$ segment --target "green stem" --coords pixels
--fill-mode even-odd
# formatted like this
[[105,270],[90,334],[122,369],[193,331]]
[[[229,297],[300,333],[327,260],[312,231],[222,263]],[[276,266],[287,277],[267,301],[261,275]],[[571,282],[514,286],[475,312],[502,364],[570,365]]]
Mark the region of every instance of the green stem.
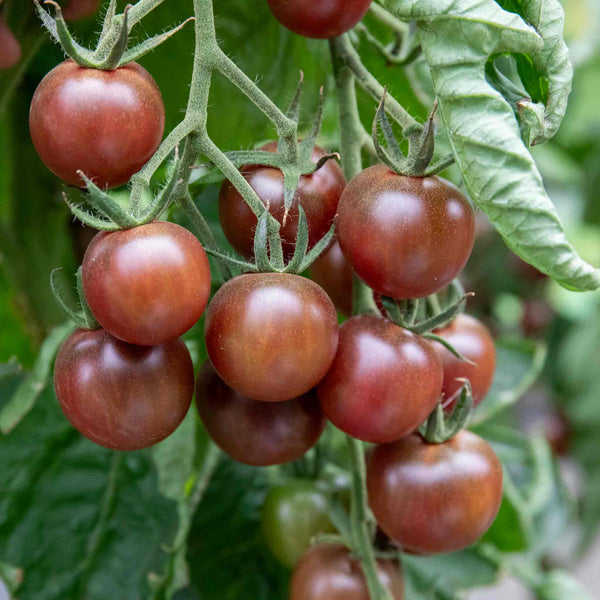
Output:
[[405,34],[410,30],[410,25],[399,19],[393,15],[384,8],[375,2],[374,1],[370,7],[370,10],[374,17],[382,23],[386,25],[399,34]]

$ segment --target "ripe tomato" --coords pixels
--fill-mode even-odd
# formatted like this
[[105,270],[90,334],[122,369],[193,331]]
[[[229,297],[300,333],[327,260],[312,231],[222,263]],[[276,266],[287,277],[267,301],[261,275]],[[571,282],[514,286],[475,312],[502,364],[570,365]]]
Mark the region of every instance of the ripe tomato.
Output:
[[361,315],[350,318],[341,326],[338,350],[333,365],[317,389],[320,403],[327,417],[342,431],[363,441],[381,443],[393,441],[410,433],[423,423],[440,399],[443,375],[441,362],[433,346],[423,338],[401,328],[390,321],[371,315]]
[[1,16],[0,17],[0,70],[10,69],[18,63],[21,57],[21,47],[18,41]]
[[337,234],[341,248],[353,269],[374,290],[390,297],[404,299],[425,297],[444,288],[455,278],[465,265],[473,248],[475,227],[474,212],[469,202],[459,190],[449,182],[438,177],[406,177],[397,175],[385,166],[379,165],[369,168],[357,175],[345,188],[338,207]]
[[[348,549],[342,546],[326,544],[316,546],[307,551],[295,568],[291,582],[290,595],[290,600],[370,600],[370,596],[362,569],[359,562],[352,557]],[[389,591],[394,600],[402,600],[404,596],[404,584],[399,565],[391,561],[378,560],[378,575],[381,582]]]
[[[286,223],[280,230],[285,255],[289,260],[294,252],[299,219],[298,204],[302,206],[306,214],[309,231],[309,250],[329,231],[337,211],[338,202],[345,185],[345,179],[339,164],[334,160],[329,160],[321,168],[311,175],[304,175],[300,179]],[[254,253],[254,234],[257,223],[257,218],[239,193],[229,181],[224,181],[219,196],[219,211],[222,228],[228,240],[238,253],[250,259]],[[284,213],[283,174],[279,169],[266,166],[248,165],[241,168],[242,173],[264,204],[269,203],[271,214],[282,224]],[[316,162],[326,153],[322,148],[315,147],[312,154],[312,162]],[[271,142],[260,149],[274,153],[277,149],[277,142]]]
[[312,279],[324,289],[332,300],[337,309],[347,315],[352,314],[352,271],[340,248],[339,243],[335,242],[332,246],[323,253],[313,264],[310,269],[310,275]]
[[276,558],[285,566],[293,567],[311,545],[311,540],[319,534],[334,533],[335,529],[331,523],[328,513],[329,498],[323,488],[313,481],[305,480],[295,480],[285,484],[277,486],[270,491],[265,500],[261,513],[261,525],[265,541]]
[[82,275],[85,296],[97,321],[113,335],[129,343],[141,345],[155,345],[177,338],[193,326],[204,312],[211,289],[210,268],[204,249],[195,236],[179,225],[167,222],[154,222],[146,225],[127,230],[98,234],[87,249],[83,262]]
[[310,0],[268,0],[269,5],[275,17],[287,28],[296,33],[305,37],[320,39],[326,39],[339,36],[353,28],[363,17],[367,12],[373,0],[321,0],[317,2]]
[[193,365],[187,348],[181,340],[175,340],[159,346],[149,347],[134,346],[116,339],[104,330],[90,331],[78,330],[65,341],[58,354],[55,367],[54,382],[59,403],[68,420],[85,436],[99,445],[118,450],[136,450],[156,444],[173,433],[185,416],[190,406],[194,387]]
[[99,7],[99,0],[68,0],[63,9],[63,15],[66,21],[72,21],[86,18],[96,13]]
[[51,70],[38,86],[33,98],[30,113],[30,130],[33,142],[40,157],[49,169],[68,184],[84,187],[83,179],[76,173],[79,169],[100,188],[115,187],[126,183],[152,156],[160,143],[164,129],[165,113],[161,93],[153,78],[143,67],[135,63],[110,71],[82,68],[70,59]]
[[338,326],[335,308],[323,290],[315,283],[305,278],[294,275],[270,273],[241,275],[229,281],[217,292],[206,313],[205,328],[206,345],[210,359],[218,373],[229,386],[251,398],[266,401],[283,401],[302,395],[317,385],[327,372],[334,358],[338,342]]
[[479,405],[485,397],[491,387],[495,373],[496,355],[494,341],[488,329],[479,321],[472,316],[460,314],[451,324],[435,333],[449,342],[461,355],[475,364],[470,364],[457,358],[439,343],[434,345],[443,362],[444,374],[443,390],[445,407],[449,407],[454,403],[462,387],[462,382],[456,380],[461,378],[468,379],[471,383],[474,405]]
[[314,393],[310,392],[298,398],[279,403],[269,403],[253,400],[237,392],[225,384],[215,371],[208,360],[199,373],[196,386],[196,402],[199,414],[210,436],[221,449],[237,462],[257,466],[264,466],[287,463],[298,459],[317,443],[324,429],[326,422]]
[[450,441],[438,445],[429,444],[418,435],[414,434],[390,444],[378,446],[369,457],[367,468],[367,484],[370,504],[379,525],[384,532],[408,551],[420,554],[433,554],[457,551],[474,543],[488,530],[497,515],[502,499],[502,468],[499,460],[487,442],[464,429]]

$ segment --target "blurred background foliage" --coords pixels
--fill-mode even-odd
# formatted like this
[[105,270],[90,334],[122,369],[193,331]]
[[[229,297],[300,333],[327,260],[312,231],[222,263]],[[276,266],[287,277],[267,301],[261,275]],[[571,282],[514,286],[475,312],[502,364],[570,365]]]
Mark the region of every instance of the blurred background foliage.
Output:
[[[283,599],[288,575],[268,554],[260,537],[259,510],[274,474],[223,461],[211,483],[200,509],[188,525],[188,546],[171,553],[164,551],[190,512],[184,493],[207,443],[197,423],[184,427],[156,450],[118,456],[79,437],[61,415],[49,384],[50,362],[37,363],[24,409],[18,405],[14,422],[5,411],[0,424],[8,435],[0,440],[0,576],[23,600],[168,598],[189,577],[191,584],[177,593],[179,600]],[[499,337],[512,340],[500,346],[501,366],[487,409],[491,416],[502,403],[512,404],[511,389],[528,386],[545,347],[548,355],[542,374],[521,402],[475,428],[493,443],[507,466],[509,484],[499,519],[479,548],[440,559],[406,559],[410,597],[454,598],[453,590],[492,584],[500,567],[519,575],[519,568],[507,557],[519,552],[547,565],[568,564],[595,539],[600,521],[600,463],[597,459],[600,407],[600,294],[570,294],[514,257],[480,214],[478,240],[465,276],[466,288],[477,293],[468,309],[482,316]],[[28,134],[28,106],[40,78],[63,58],[59,48],[47,40],[27,1],[6,0],[7,18],[24,48],[24,65],[0,76],[0,410],[7,408],[34,365],[44,339],[65,320],[55,303],[49,285],[50,271],[61,266],[70,281],[91,233],[74,221],[62,199],[63,187],[38,159]],[[567,117],[556,139],[532,150],[573,244],[591,264],[600,265],[600,7],[595,0],[565,0],[567,35],[577,70]],[[218,36],[225,50],[282,107],[292,98],[301,68],[305,75],[304,116],[307,125],[316,108],[319,86],[325,86],[326,112],[321,145],[334,150],[339,135],[327,45],[295,36],[275,23],[264,1],[220,0],[215,3]],[[209,133],[224,150],[248,149],[275,135],[271,125],[228,82],[217,76],[211,92]],[[168,131],[181,119],[187,98],[194,30],[189,26],[142,62],[156,79],[164,95]],[[418,62],[406,71],[388,63],[359,34],[362,57],[369,68],[410,112],[423,119],[429,109],[418,100],[423,91],[411,85],[422,69]],[[170,0],[144,20],[136,34],[140,39],[184,20],[192,12],[189,0]],[[219,235],[216,205],[218,184],[195,185],[196,201]],[[94,19],[73,25],[83,42],[99,30]],[[361,92],[359,109],[368,128],[376,107]],[[199,325],[187,337],[198,358],[204,356]],[[171,481],[163,481],[170,456],[182,460]],[[565,463],[578,475],[565,486],[560,475]],[[33,405],[32,394],[39,400],[27,418],[18,422]],[[368,22],[374,33],[383,35],[376,22]],[[180,456],[181,443],[192,456]],[[51,357],[52,338],[44,346]]]

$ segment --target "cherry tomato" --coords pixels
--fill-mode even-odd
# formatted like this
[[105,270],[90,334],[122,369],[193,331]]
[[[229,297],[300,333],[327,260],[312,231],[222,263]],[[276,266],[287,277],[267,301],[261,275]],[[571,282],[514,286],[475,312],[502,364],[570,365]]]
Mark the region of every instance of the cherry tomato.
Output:
[[434,344],[443,362],[444,374],[443,392],[445,406],[449,407],[454,403],[463,385],[458,379],[468,379],[471,383],[474,405],[479,405],[485,397],[491,387],[495,373],[496,355],[494,341],[489,331],[480,321],[469,315],[460,314],[451,324],[435,333],[447,341],[465,358],[473,364],[459,359],[440,344]]
[[319,534],[334,533],[335,529],[331,523],[328,513],[329,498],[323,488],[313,481],[303,480],[295,480],[273,488],[266,497],[261,514],[261,524],[265,541],[276,558],[285,566],[292,567],[297,563],[311,544],[311,540]]
[[443,373],[440,359],[432,345],[423,338],[399,327],[390,321],[371,315],[361,315],[350,318],[341,326],[338,350],[333,365],[317,389],[320,403],[327,417],[342,431],[363,441],[381,443],[393,441],[410,433],[423,423],[435,407],[441,396]]
[[63,9],[63,17],[68,21],[73,21],[86,18],[96,13],[99,7],[99,0],[68,0],[68,1]]
[[345,188],[338,207],[337,232],[340,245],[353,270],[374,290],[390,297],[404,299],[425,297],[444,288],[455,278],[465,265],[473,248],[475,227],[474,212],[469,202],[459,190],[449,182],[438,177],[406,177],[397,175],[385,166],[379,165],[368,168],[357,175]]
[[334,358],[338,341],[338,326],[335,308],[323,290],[315,283],[305,278],[294,275],[271,273],[241,275],[229,281],[217,292],[206,313],[205,328],[206,345],[210,359],[218,373],[228,385],[249,397],[265,401],[282,401],[297,397],[309,391],[325,376]]
[[502,499],[502,468],[499,460],[487,442],[468,431],[461,431],[456,437],[442,444],[429,444],[416,433],[392,443],[376,447],[368,459],[367,472],[367,484],[370,504],[379,525],[386,534],[408,551],[420,554],[433,554],[457,551],[476,542],[491,526],[499,510]]
[[[342,546],[326,544],[316,546],[307,551],[295,568],[291,582],[290,595],[290,600],[370,600],[370,596],[360,562],[352,557],[348,549]],[[404,584],[399,565],[391,561],[378,560],[378,576],[383,585],[389,590],[393,600],[402,600],[404,596]]]
[[129,343],[141,345],[155,345],[177,338],[193,326],[204,312],[211,289],[210,268],[205,252],[197,238],[184,228],[170,222],[154,222],[146,225],[127,230],[98,234],[87,249],[83,262],[82,275],[85,296],[97,321],[113,335]]
[[323,253],[313,264],[310,269],[310,277],[325,290],[338,310],[347,315],[352,314],[352,271],[341,250],[339,243],[335,242],[332,246]]
[[525,301],[521,318],[521,327],[526,337],[543,337],[554,318],[555,314],[552,306],[546,299],[534,299]]
[[56,360],[54,379],[57,396],[62,409],[68,419],[83,435],[101,446],[119,450],[136,450],[156,444],[173,433],[185,416],[190,406],[194,387],[193,365],[187,348],[181,340],[174,340],[160,346],[146,347],[131,345],[114,338],[105,330],[90,331],[78,330],[63,343]]
[[0,70],[4,70],[9,69],[16,65],[19,61],[22,53],[20,44],[1,16],[0,17]]
[[100,188],[115,187],[126,183],[152,156],[160,143],[164,129],[165,113],[161,93],[153,78],[145,69],[135,62],[112,71],[82,68],[70,59],[51,70],[38,86],[33,98],[30,113],[30,130],[33,142],[40,157],[49,169],[68,184],[84,187],[83,179],[76,173],[79,169]]
[[[311,175],[304,175],[300,179],[286,223],[280,230],[285,256],[289,259],[294,253],[299,219],[298,204],[302,206],[306,214],[309,231],[309,249],[313,247],[330,229],[337,211],[338,202],[345,185],[345,179],[339,164],[334,160],[329,160],[321,168]],[[257,223],[257,218],[239,193],[229,181],[225,181],[221,188],[219,199],[219,211],[222,228],[228,240],[238,253],[250,259],[254,253],[254,235]],[[255,165],[248,165],[241,168],[242,173],[264,204],[269,203],[270,212],[281,224],[284,216],[283,173],[277,168]],[[312,162],[316,162],[326,153],[322,148],[315,147],[312,154]],[[277,149],[277,142],[271,142],[260,149],[274,153]]]
[[314,393],[310,392],[298,398],[283,402],[270,403],[253,400],[233,390],[220,379],[211,364],[207,361],[199,373],[196,388],[196,402],[199,414],[210,436],[220,448],[236,461],[255,466],[264,466],[287,463],[298,459],[317,443],[324,429],[326,422]]
[[298,34],[308,38],[325,39],[336,37],[352,29],[363,17],[367,12],[373,0],[320,0],[316,2],[309,0],[267,0],[274,15],[285,27]]

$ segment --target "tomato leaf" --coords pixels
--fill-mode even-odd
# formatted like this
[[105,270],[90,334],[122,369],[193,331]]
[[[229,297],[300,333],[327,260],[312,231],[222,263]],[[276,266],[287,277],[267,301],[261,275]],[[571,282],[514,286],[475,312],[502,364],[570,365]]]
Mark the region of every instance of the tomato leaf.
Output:
[[563,600],[567,598],[570,600],[592,600],[592,596],[571,576],[567,572],[555,570],[549,572],[546,576],[543,582],[536,591],[536,596],[537,600]]
[[536,380],[541,373],[545,363],[547,353],[545,345],[528,340],[505,340],[496,341],[497,364],[493,384],[487,396],[474,412],[471,423],[475,425],[485,422],[501,411],[517,402]]
[[[419,21],[420,41],[431,72],[434,87],[439,103],[439,112],[449,138],[450,144],[467,189],[476,205],[483,210],[513,251],[566,288],[579,291],[593,290],[600,287],[600,272],[581,259],[567,239],[558,215],[544,188],[542,178],[530,153],[522,140],[517,119],[509,103],[485,78],[486,64],[490,56],[505,52],[544,56],[546,61],[553,60],[553,54],[544,49],[544,42],[537,32],[518,15],[505,11],[493,0],[401,0],[387,0],[386,5],[400,19]],[[530,124],[535,138],[540,136],[540,127],[545,128],[544,137],[558,126],[565,108],[559,98],[556,104],[549,104],[542,123],[537,128]],[[542,20],[552,18],[552,14],[544,13]],[[547,28],[555,34],[555,30],[548,23]]]

